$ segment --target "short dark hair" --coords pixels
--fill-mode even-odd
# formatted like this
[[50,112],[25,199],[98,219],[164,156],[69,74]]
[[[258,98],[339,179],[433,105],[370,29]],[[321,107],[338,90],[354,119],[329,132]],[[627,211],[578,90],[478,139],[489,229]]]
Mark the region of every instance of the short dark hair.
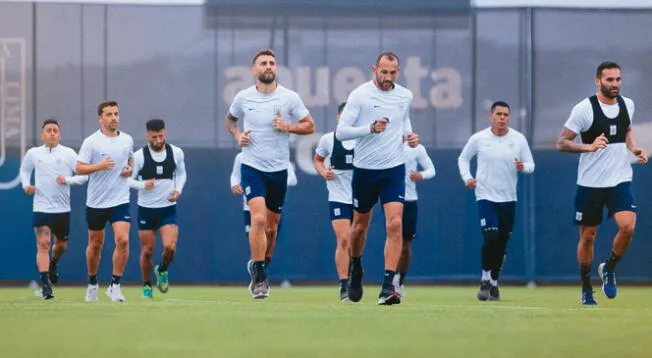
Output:
[[165,122],[161,119],[156,118],[150,120],[146,122],[146,127],[147,131],[160,131],[164,129],[165,129]]
[[57,120],[53,118],[47,118],[43,123],[41,129],[43,129],[46,125],[51,124],[55,124],[58,128],[59,126],[59,124]]
[[346,102],[342,102],[338,107],[338,112],[336,113],[341,114],[346,104]]
[[602,74],[602,72],[606,69],[619,69],[620,71],[621,67],[615,62],[611,61],[605,61],[601,63],[597,66],[596,73],[596,78],[600,78]]
[[509,104],[503,101],[497,101],[493,103],[491,107],[491,112],[493,113],[496,107],[504,107],[511,111]]
[[386,59],[392,62],[395,61],[400,65],[400,61],[398,55],[397,57],[396,53],[389,51],[385,51],[387,52],[382,52],[377,58],[376,62],[376,66],[378,66],[382,58],[388,58]]
[[269,49],[260,49],[255,55],[252,60],[252,65],[256,63],[257,58],[258,58],[265,55],[271,56],[274,58],[276,58],[276,56],[273,50]]
[[98,110],[97,112],[99,116],[101,116],[104,108],[111,107],[119,107],[118,103],[115,101],[104,101],[98,105]]

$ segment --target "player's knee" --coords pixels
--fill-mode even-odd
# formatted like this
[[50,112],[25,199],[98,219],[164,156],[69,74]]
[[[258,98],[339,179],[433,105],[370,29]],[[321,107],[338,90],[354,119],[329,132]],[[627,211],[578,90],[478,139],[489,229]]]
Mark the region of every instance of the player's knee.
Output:
[[128,235],[119,235],[121,236],[116,236],[115,240],[116,248],[120,248],[120,249],[124,250],[128,249],[128,245],[129,239]]
[[402,218],[399,216],[394,216],[387,219],[387,232],[395,235],[397,234],[401,234],[402,236],[401,230],[402,232]]
[[251,217],[251,222],[250,229],[257,229],[259,230],[264,229],[265,225],[265,214],[253,214]]
[[163,247],[164,252],[171,254],[174,254],[176,251],[176,244],[170,243],[166,244]]
[[55,243],[56,248],[59,250],[63,250],[63,251],[67,250],[68,242],[63,240],[57,240]]
[[150,260],[153,254],[153,246],[142,246],[141,249],[141,255],[144,259],[149,260]]
[[367,228],[367,226],[365,224],[361,223],[353,223],[352,226],[352,236],[355,238],[360,238],[366,232]]
[[277,234],[277,229],[275,228],[266,228],[265,231],[266,237],[270,239],[275,239]]
[[341,251],[342,250],[348,251],[350,244],[349,240],[348,235],[344,235],[337,238],[338,243],[338,247]]
[[596,236],[596,230],[594,229],[587,229],[583,230],[580,236],[580,243],[587,246],[590,246],[594,244]]
[[45,251],[45,252],[49,251],[50,247],[50,240],[48,239],[43,238],[42,240],[40,237],[37,243],[37,250],[40,251]]
[[619,230],[621,235],[627,237],[632,237],[635,231],[635,223],[631,222],[633,223],[629,223],[622,225],[619,226]]

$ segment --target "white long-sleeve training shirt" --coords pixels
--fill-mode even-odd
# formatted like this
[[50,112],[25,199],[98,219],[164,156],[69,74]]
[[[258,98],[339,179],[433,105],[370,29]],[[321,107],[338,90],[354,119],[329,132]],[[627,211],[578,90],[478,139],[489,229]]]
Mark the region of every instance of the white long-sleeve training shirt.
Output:
[[[128,180],[130,188],[138,190],[138,205],[142,207],[151,208],[158,208],[170,206],[176,204],[176,202],[170,202],[168,199],[174,190],[181,194],[187,180],[187,174],[185,166],[185,156],[182,149],[174,145],[170,144],[173,152],[174,159],[176,166],[174,173],[173,179],[155,179],[155,187],[151,190],[146,190],[145,187],[146,180],[138,177],[138,173],[144,166],[144,154],[142,148],[134,153],[134,166],[131,178]],[[150,152],[153,160],[160,163],[166,160],[167,154],[165,149],[159,152],[154,151],[150,146]]]
[[489,127],[472,135],[464,147],[458,158],[458,168],[462,179],[464,183],[473,178],[470,169],[470,160],[477,155],[477,168],[476,175],[477,185],[475,191],[476,200],[488,200],[494,202],[504,202],[517,201],[517,192],[518,172],[515,164],[516,158],[524,163],[524,173],[532,173],[536,167],[526,138],[519,132],[510,128],[505,136],[495,136]]
[[[417,187],[417,182],[412,181],[409,175],[413,172],[419,172],[422,176],[423,180],[432,179],[436,174],[435,167],[424,146],[420,145],[414,148],[411,147],[405,142],[405,157],[406,175],[405,180],[406,184],[405,189],[405,201],[414,201],[418,200]],[[424,169],[422,171],[418,171],[419,166]]]
[[[47,213],[63,213],[71,211],[70,200],[70,185],[82,185],[88,181],[88,175],[73,176],[77,159],[77,155],[73,149],[60,144],[53,148],[50,148],[44,145],[29,149],[26,153],[23,159],[20,170],[20,177],[23,188],[31,185],[31,177],[32,171],[35,171],[35,185],[36,189],[33,200],[33,211]],[[58,184],[57,179],[58,176],[64,176],[67,184]]]
[[[358,168],[379,170],[392,168],[405,163],[403,142],[404,136],[412,131],[409,113],[413,98],[412,92],[408,89],[397,84],[391,91],[381,91],[372,80],[361,85],[351,92],[338,122],[336,133],[337,138],[342,141],[353,139],[357,139],[355,146],[354,167]],[[371,123],[383,117],[387,118],[389,122],[384,133],[371,133]]]

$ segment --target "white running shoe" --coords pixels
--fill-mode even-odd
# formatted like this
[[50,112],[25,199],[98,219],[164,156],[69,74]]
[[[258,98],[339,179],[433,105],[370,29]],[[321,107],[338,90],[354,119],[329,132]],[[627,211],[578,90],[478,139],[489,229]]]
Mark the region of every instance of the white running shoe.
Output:
[[113,302],[121,302],[125,301],[125,297],[123,295],[121,291],[121,288],[119,284],[110,284],[107,289],[106,294]]
[[94,285],[90,284],[87,287],[85,297],[85,301],[88,302],[94,302],[99,301],[98,294],[99,289],[99,285],[97,284]]

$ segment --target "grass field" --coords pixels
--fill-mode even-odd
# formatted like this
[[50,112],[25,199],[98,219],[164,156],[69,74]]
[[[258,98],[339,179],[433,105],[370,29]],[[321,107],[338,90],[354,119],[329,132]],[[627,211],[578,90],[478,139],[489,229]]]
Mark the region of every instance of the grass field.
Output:
[[622,287],[616,300],[608,300],[598,292],[598,307],[583,307],[578,303],[579,287],[503,287],[501,302],[480,302],[475,300],[476,287],[407,287],[407,296],[402,304],[388,307],[375,305],[378,288],[368,285],[361,303],[339,303],[337,288],[309,287],[273,288],[269,300],[252,300],[244,287],[172,287],[167,295],[155,294],[155,300],[142,300],[138,286],[125,288],[126,303],[111,303],[102,291],[101,302],[83,303],[84,288],[55,288],[56,299],[43,301],[26,288],[0,288],[0,357],[113,357],[117,358],[148,357],[414,357],[652,357],[652,287]]

